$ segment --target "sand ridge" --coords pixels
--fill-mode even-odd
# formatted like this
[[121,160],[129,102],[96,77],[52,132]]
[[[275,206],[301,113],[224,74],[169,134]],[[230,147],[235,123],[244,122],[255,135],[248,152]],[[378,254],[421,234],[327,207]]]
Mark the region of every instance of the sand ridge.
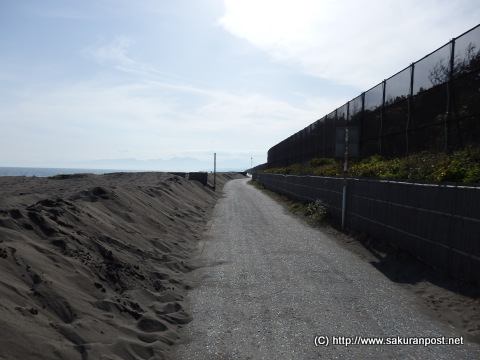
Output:
[[83,174],[50,178],[18,177],[0,177],[0,330],[0,358],[16,359],[162,359],[168,355],[168,350],[179,338],[179,328],[191,320],[184,308],[184,298],[191,285],[186,274],[193,269],[188,260],[202,235],[212,209],[225,182],[242,175],[226,173],[217,175],[217,193],[197,182],[167,173],[114,173],[102,175]]

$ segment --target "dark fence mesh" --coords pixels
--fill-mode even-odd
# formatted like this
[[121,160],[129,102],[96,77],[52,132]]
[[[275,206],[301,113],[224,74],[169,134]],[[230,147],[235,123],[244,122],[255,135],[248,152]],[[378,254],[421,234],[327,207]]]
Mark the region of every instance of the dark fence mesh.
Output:
[[314,123],[271,148],[268,153],[268,167],[281,167],[319,157],[336,157],[335,144],[342,140],[335,137],[342,133],[336,129],[347,127],[355,128],[359,135],[357,155],[362,158],[377,154],[390,157],[398,157],[426,150],[441,151],[450,151],[480,142],[480,25],[479,25],[364,93]]
[[[407,251],[421,260],[447,274],[480,285],[480,187],[439,185],[434,184],[365,179],[349,179],[347,187],[346,216],[346,226],[349,230],[366,233],[375,238],[386,239],[394,245]],[[343,179],[311,176],[291,176],[271,174],[254,173],[253,178],[269,189],[302,201],[312,201],[321,200],[329,209],[335,220],[340,221],[342,214]]]
[[327,115],[325,119],[326,119],[326,126],[324,140],[325,138],[324,151],[325,157],[334,157],[335,153],[335,129],[336,115],[336,111],[333,111],[333,112]]

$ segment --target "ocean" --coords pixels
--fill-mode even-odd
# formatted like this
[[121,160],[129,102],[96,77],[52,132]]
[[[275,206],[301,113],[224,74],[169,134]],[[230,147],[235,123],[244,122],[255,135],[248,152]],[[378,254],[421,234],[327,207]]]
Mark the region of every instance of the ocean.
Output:
[[48,177],[58,175],[75,174],[84,173],[97,174],[101,174],[119,172],[137,172],[140,170],[123,170],[101,169],[82,169],[60,168],[41,168],[19,167],[0,167],[0,176],[25,176],[29,177],[33,176],[38,177]]

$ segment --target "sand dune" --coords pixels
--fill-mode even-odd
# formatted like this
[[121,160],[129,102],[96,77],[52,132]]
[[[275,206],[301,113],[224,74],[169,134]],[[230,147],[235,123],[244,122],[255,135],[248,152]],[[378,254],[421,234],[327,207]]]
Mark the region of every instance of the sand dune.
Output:
[[[180,327],[191,320],[182,303],[190,285],[186,275],[191,269],[187,261],[202,234],[211,210],[219,195],[196,181],[191,181],[166,173],[116,173],[103,175],[76,175],[53,178],[0,177],[0,359],[161,359],[167,357],[169,346],[178,340]],[[242,176],[234,174],[220,174],[217,178],[217,190],[229,179]]]

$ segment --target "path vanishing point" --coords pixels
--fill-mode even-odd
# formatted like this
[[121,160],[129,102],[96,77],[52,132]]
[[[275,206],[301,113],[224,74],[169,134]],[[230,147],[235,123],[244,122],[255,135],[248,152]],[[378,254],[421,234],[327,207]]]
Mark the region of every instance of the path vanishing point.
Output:
[[199,244],[196,261],[200,267],[192,273],[197,285],[190,292],[190,313],[194,319],[183,329],[187,340],[176,347],[175,358],[180,359],[356,359],[480,359],[480,346],[463,339],[464,345],[356,345],[347,343],[375,337],[391,342],[418,341],[419,336],[431,341],[439,341],[445,337],[459,337],[454,328],[429,318],[421,312],[413,295],[391,281],[367,262],[336,243],[332,236],[309,226],[286,212],[281,205],[254,187],[247,184],[248,179],[229,181],[224,188],[224,195],[217,204],[205,240]]

